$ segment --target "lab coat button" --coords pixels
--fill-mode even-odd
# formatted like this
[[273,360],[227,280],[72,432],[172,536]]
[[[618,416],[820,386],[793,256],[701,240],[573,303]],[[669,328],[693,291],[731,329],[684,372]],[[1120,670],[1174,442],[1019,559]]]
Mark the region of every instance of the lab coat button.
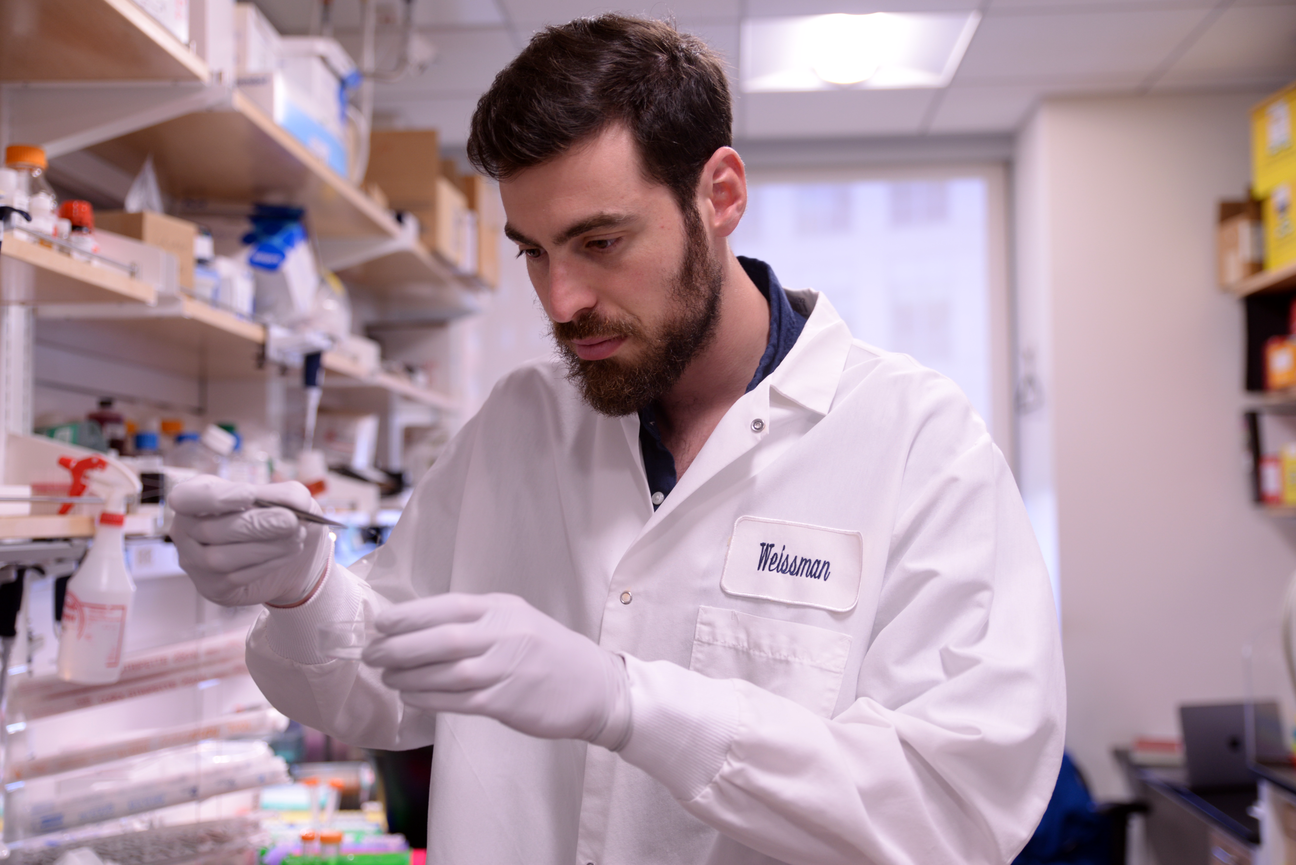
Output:
[[753,432],[760,432],[765,428],[765,423],[762,419],[758,418],[751,422],[751,428]]
[[652,494],[651,500],[654,506],[658,506],[664,501],[665,495],[661,491],[657,491]]
[[630,591],[623,591],[620,596],[620,601],[623,605],[627,605],[631,603],[632,599],[632,595]]

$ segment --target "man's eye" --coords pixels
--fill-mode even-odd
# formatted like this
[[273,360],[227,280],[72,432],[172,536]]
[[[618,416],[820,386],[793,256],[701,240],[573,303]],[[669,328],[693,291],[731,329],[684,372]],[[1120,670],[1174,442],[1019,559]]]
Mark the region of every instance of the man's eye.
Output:
[[595,239],[587,242],[587,247],[599,251],[607,251],[613,248],[619,242],[620,238],[607,238],[605,239]]
[[542,251],[536,248],[528,247],[519,248],[518,257],[526,257],[533,260],[538,259],[542,253]]

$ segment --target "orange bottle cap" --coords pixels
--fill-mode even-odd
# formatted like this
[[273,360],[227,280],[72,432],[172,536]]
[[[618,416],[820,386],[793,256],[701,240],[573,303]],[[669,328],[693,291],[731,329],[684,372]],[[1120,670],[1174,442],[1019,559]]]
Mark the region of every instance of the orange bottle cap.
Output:
[[344,789],[347,783],[341,778],[331,778],[328,783],[330,787],[340,790]]
[[6,165],[24,164],[46,169],[48,165],[45,153],[41,147],[15,144],[5,148],[5,161]]
[[162,434],[169,435],[176,435],[184,431],[184,424],[182,420],[176,419],[163,419],[160,423],[160,430]]
[[94,229],[93,207],[89,202],[81,200],[71,200],[63,202],[60,206],[58,214],[60,218],[68,219],[73,227],[80,227],[90,231]]
[[343,841],[344,834],[341,830],[327,829],[320,832],[320,839],[323,844],[339,844]]
[[304,779],[299,783],[305,784],[304,785],[313,787],[319,785],[320,781],[319,777],[312,777]]
[[300,833],[300,840],[304,842],[310,842],[316,840],[316,834],[314,830],[305,830]]

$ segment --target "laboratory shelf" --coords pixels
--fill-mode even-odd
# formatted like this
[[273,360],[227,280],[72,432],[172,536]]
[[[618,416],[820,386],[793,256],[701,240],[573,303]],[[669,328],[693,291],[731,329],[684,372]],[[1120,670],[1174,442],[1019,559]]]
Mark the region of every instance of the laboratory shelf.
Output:
[[367,374],[348,358],[335,352],[325,352],[323,359],[323,366],[326,372],[323,383],[325,388],[359,389],[376,390],[396,395],[424,405],[447,410],[456,410],[457,404],[451,397],[429,389],[423,388],[385,371]]
[[46,539],[88,537],[94,535],[94,518],[87,515],[29,515],[27,516],[0,516],[0,540],[27,539]]
[[60,251],[17,236],[9,231],[0,243],[0,255],[6,262],[0,277],[0,298],[4,303],[31,305],[41,304],[120,303],[151,304],[155,299],[155,291],[150,285],[113,268],[78,260]]
[[209,78],[208,66],[132,0],[0,0],[0,81],[205,81]]
[[1259,273],[1229,287],[1225,289],[1241,298],[1253,294],[1265,292],[1296,289],[1296,262],[1283,267]]
[[164,188],[176,198],[205,199],[220,202],[268,201],[306,207],[314,234],[320,237],[395,237],[400,231],[395,219],[362,191],[337,174],[292,135],[279,126],[237,88],[209,110],[189,113],[92,146],[94,154],[133,173],[151,153]]
[[180,373],[218,378],[237,378],[252,375],[259,366],[265,339],[265,327],[188,297],[165,297],[154,306],[98,305],[67,305],[39,307],[37,313],[42,339],[54,344],[77,345],[88,322],[97,334],[116,339],[119,345],[137,347],[140,355],[130,359],[148,366],[170,369]]

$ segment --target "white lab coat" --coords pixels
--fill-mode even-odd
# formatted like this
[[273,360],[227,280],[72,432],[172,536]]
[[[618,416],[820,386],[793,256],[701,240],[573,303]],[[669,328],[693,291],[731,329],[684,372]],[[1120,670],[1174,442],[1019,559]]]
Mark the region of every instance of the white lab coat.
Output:
[[[813,292],[787,292],[810,320],[780,367],[732,406],[664,504],[654,513],[641,457],[637,417],[609,419],[587,408],[557,362],[536,362],[506,377],[424,478],[387,544],[348,571],[336,566],[315,598],[300,608],[264,614],[249,638],[248,666],[267,696],[289,716],[357,745],[397,750],[436,742],[429,822],[429,862],[447,865],[862,863],[1008,863],[1029,838],[1050,797],[1062,755],[1065,693],[1059,639],[1048,577],[1011,474],[983,424],[955,385],[911,360],[856,343],[827,300]],[[373,615],[388,604],[446,591],[515,593],[567,626],[627,657],[635,732],[619,755],[578,741],[533,739],[484,717],[428,714],[405,707],[368,667],[319,655],[313,632],[318,621]],[[834,549],[830,580],[775,573],[750,574],[733,565],[766,529],[794,554]],[[816,591],[829,586],[834,600],[816,606]],[[781,522],[739,524],[744,515]]]

